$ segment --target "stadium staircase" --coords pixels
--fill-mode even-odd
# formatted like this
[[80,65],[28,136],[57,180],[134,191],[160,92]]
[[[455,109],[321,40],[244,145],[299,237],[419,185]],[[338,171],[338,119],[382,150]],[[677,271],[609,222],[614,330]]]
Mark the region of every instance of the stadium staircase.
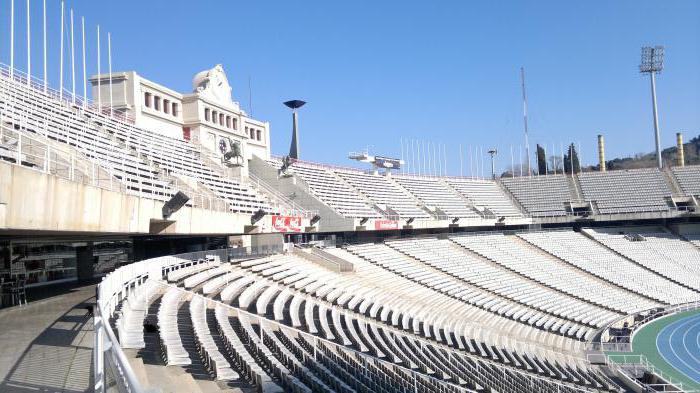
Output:
[[430,215],[434,219],[440,220],[442,219],[446,219],[447,215],[435,205],[434,210],[432,210],[420,199],[408,190],[391,176],[386,176],[387,180],[400,190],[407,196],[415,202],[418,207],[423,211]]
[[398,217],[398,213],[393,210],[390,206],[384,205],[383,206],[376,203],[372,200],[360,190],[356,187],[333,171],[328,171],[333,178],[338,182],[353,190],[355,190],[360,197],[366,204],[374,209],[380,213],[384,218],[394,219]]
[[672,172],[670,168],[666,167],[661,171],[664,179],[666,182],[669,188],[672,192],[672,197],[685,197],[686,195],[682,190],[676,178]]
[[[448,189],[468,206],[473,211],[480,217],[486,219],[492,218],[487,215],[486,212],[480,210],[475,207],[473,202],[456,189],[448,182],[441,178],[440,182]],[[505,189],[505,194],[509,197],[515,206],[522,212],[524,211],[517,203],[511,195]],[[500,184],[499,187],[504,188],[500,186]]]
[[508,188],[501,182],[500,178],[496,178],[495,182],[498,186],[503,192],[503,194],[507,196],[510,201],[524,216],[528,216],[529,213],[518,200]]
[[567,176],[567,181],[569,189],[570,194],[577,199],[570,201],[573,203],[584,203],[583,194],[581,190],[578,182],[578,178],[575,176]]
[[267,184],[270,187],[276,190],[282,195],[308,211],[314,211],[322,218],[318,225],[327,231],[340,230],[354,230],[354,220],[351,218],[346,218],[337,213],[327,205],[322,202],[312,194],[308,185],[299,176],[289,177],[278,177],[278,170],[257,156],[253,156],[249,162],[249,171],[251,175],[256,177]]

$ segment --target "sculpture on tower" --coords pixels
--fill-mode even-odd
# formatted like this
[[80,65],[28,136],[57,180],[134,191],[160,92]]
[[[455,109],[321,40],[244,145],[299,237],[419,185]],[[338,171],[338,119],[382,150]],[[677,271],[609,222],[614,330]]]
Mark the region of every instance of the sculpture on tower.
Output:
[[233,104],[232,97],[232,90],[225,72],[221,64],[217,64],[214,68],[197,73],[193,79],[193,92],[198,93],[202,96],[222,103]]

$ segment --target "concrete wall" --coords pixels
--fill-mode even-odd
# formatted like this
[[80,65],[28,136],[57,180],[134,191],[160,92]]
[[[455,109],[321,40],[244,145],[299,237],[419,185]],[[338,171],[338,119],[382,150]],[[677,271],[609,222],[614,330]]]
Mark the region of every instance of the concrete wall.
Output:
[[[25,230],[144,234],[152,233],[173,234],[222,234],[243,233],[245,226],[250,224],[250,215],[219,212],[209,210],[185,207],[174,213],[169,222],[162,222],[162,202],[106,190],[69,181],[28,168],[0,162],[0,230]],[[270,227],[269,217],[265,217],[260,224],[262,231]]]

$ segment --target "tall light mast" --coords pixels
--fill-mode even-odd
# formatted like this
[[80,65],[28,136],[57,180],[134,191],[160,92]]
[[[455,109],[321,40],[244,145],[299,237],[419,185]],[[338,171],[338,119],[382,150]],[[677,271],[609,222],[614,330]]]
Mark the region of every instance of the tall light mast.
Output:
[[663,64],[664,46],[656,46],[654,47],[643,47],[641,55],[640,73],[646,73],[650,75],[653,112],[653,121],[655,133],[655,138],[657,162],[658,168],[662,169],[663,164],[662,160],[660,142],[660,133],[658,119],[655,80],[655,75],[663,70]]
[[523,117],[524,123],[525,145],[527,166],[527,170],[528,176],[531,176],[530,157],[530,153],[528,135],[527,109],[527,102],[525,84],[525,74],[524,69],[525,68],[521,67],[521,81],[523,104]]

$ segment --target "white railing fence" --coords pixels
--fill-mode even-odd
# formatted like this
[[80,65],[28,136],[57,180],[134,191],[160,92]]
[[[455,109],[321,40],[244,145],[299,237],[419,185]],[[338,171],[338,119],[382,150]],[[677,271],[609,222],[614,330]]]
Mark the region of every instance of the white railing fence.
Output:
[[119,268],[107,275],[97,287],[97,300],[94,312],[94,347],[93,354],[94,376],[94,389],[96,393],[112,392],[129,393],[139,393],[144,392],[119,344],[110,325],[109,320],[119,303],[127,297],[138,286],[150,278],[160,279],[169,272],[185,267],[213,260],[226,261],[233,259],[265,256],[282,252],[282,245],[277,246],[263,246],[256,248],[248,248],[244,247],[194,252],[172,256],[159,257],[133,263]]

